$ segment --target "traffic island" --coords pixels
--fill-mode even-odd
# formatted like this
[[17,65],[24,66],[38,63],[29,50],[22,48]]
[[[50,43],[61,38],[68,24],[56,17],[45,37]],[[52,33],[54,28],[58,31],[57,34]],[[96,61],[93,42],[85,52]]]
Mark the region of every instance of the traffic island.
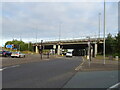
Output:
[[[92,61],[91,60],[89,64],[89,59],[88,61],[85,57],[84,60],[83,64],[82,64],[78,67],[77,68],[77,72],[67,83],[63,88],[63,89],[66,88],[80,88],[80,89],[84,88],[89,89],[89,88],[94,89],[92,88],[97,89],[99,88],[105,90],[110,90],[109,88],[112,86],[116,85],[117,83],[118,85],[118,76],[119,78],[118,74],[120,69],[119,67],[119,63],[120,61],[110,60],[106,60],[106,62],[107,63],[103,64],[104,60],[100,60],[93,58]],[[117,88],[116,90],[118,90]]]
[[95,58],[93,58],[89,63],[89,60],[88,60],[85,58],[84,57],[85,61],[83,64],[81,69],[79,70],[82,71],[101,71],[114,70],[120,70],[119,65],[120,67],[120,61],[118,60],[119,61],[113,60],[108,60],[104,61],[106,62],[104,65],[104,62],[103,64],[104,60],[99,60]]

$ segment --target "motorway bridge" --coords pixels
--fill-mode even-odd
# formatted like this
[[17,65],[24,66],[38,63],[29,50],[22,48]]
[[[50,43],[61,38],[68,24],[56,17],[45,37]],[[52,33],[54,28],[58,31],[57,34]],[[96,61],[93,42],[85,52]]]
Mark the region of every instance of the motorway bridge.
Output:
[[93,56],[95,57],[97,54],[98,53],[102,53],[103,51],[103,38],[95,39],[97,38],[93,38],[89,39],[81,39],[67,40],[53,41],[42,42],[36,43],[33,44],[34,50],[36,53],[39,53],[41,49],[41,45],[43,48],[44,49],[50,49],[54,51],[59,55],[61,54],[62,50],[69,49],[73,49],[74,55],[87,55],[88,53],[89,43],[90,43],[92,55]]

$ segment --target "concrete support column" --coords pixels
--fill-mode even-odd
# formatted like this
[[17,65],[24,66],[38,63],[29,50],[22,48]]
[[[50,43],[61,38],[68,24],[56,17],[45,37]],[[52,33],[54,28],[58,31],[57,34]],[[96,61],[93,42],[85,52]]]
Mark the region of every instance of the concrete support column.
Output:
[[91,48],[91,60],[93,56],[93,48]]
[[88,46],[87,53],[87,59],[89,59],[89,48]]
[[36,47],[35,52],[38,53],[39,53],[38,50],[38,46],[36,44]]
[[96,57],[97,53],[97,44],[95,42],[94,49],[94,57]]
[[58,45],[57,54],[60,55],[60,45]]
[[56,53],[56,45],[53,45],[54,56]]

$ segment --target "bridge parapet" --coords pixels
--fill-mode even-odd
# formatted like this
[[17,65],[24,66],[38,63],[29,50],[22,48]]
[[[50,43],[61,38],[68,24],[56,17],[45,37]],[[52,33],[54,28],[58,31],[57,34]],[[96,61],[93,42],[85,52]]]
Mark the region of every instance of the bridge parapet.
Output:
[[[86,43],[90,40],[86,39],[75,39],[71,40],[67,40],[55,41],[49,41],[43,42],[43,45],[54,45],[63,44],[61,45],[68,44],[88,44]],[[103,38],[95,39],[97,38],[91,38],[90,41],[92,43],[103,43]],[[41,43],[37,43],[38,46],[42,44]],[[32,45],[35,46],[37,44],[35,43]]]

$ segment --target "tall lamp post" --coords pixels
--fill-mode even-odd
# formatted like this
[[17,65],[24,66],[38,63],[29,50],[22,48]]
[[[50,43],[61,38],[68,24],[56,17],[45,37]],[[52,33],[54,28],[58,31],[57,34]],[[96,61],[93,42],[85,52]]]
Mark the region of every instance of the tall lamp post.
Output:
[[105,32],[106,28],[105,23],[106,25],[105,15],[106,17],[105,8],[105,0],[104,1],[104,43],[103,48],[103,52],[104,56],[103,54],[104,60],[104,66],[105,64]]
[[60,55],[60,45],[61,33],[61,23],[59,23],[59,38],[58,47],[57,54]]
[[61,35],[61,22],[59,25],[59,41],[60,43]]
[[43,40],[41,40],[40,52],[41,58],[42,60],[42,56],[43,44],[42,46]]
[[98,39],[100,39],[100,31],[101,27],[100,29],[101,19],[101,13],[99,13],[99,28]]
[[88,35],[87,39],[88,37],[88,51],[89,63],[89,67],[90,67],[91,55],[91,48],[90,37]]

